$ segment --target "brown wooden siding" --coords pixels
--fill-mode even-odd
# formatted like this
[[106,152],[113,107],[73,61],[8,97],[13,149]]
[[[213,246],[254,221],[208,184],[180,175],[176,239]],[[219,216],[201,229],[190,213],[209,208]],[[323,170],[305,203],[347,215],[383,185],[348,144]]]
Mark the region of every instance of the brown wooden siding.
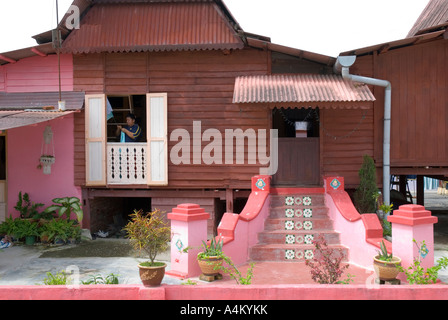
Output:
[[[439,40],[431,42],[390,51],[380,55],[375,60],[375,76],[388,80],[392,83],[392,110],[391,133],[391,167],[401,167],[448,166],[448,152],[447,139],[448,113],[447,109],[448,94],[447,87],[448,57],[448,44],[446,40]],[[376,90],[375,115],[375,159],[382,164],[382,153],[384,96],[384,90]]]
[[[225,54],[221,51],[179,52],[113,54],[74,55],[75,89],[88,93],[133,94],[168,92],[168,119],[169,133],[178,128],[184,128],[192,134],[193,121],[202,121],[202,132],[210,128],[217,128],[224,135],[225,129],[270,129],[269,108],[260,106],[238,106],[232,103],[235,77],[243,75],[268,75],[268,52],[252,49],[244,49]],[[176,166],[169,163],[169,188],[250,188],[250,178],[259,173],[259,165],[184,165]],[[79,164],[76,169],[77,182],[81,184],[81,177],[85,176],[85,168]],[[169,152],[174,145],[178,142],[169,142]],[[80,138],[75,143],[84,143]],[[206,146],[209,142],[203,142],[202,147]],[[77,144],[81,153],[81,146]]]
[[[345,177],[345,183],[347,188],[355,188],[359,183],[358,172],[362,164],[364,155],[373,156],[373,137],[373,107],[367,110],[357,109],[326,109],[320,111],[321,127],[321,160],[323,167],[323,175],[339,175]],[[351,131],[358,129],[350,135]]]

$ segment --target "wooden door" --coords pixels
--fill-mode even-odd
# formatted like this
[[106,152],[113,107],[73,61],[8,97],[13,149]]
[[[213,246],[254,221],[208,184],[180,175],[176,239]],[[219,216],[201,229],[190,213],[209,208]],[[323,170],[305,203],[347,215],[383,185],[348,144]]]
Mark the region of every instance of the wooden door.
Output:
[[278,145],[278,171],[273,177],[273,184],[279,186],[283,185],[288,186],[316,186],[321,184],[320,177],[319,138],[279,138]]

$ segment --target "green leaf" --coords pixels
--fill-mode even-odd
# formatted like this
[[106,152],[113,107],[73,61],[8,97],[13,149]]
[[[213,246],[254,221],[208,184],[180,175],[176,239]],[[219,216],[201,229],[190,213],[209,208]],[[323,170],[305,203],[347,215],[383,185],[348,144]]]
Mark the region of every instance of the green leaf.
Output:
[[57,205],[52,205],[48,207],[42,212],[47,213],[49,213],[54,212],[60,209],[61,207]]
[[61,217],[62,216],[66,213],[67,209],[67,207],[61,207],[61,209],[59,211],[59,216]]

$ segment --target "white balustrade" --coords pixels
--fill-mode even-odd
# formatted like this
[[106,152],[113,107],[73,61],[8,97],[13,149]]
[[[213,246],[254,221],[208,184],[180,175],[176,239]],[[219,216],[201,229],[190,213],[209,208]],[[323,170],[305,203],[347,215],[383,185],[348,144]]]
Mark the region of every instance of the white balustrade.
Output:
[[148,172],[147,167],[147,158],[148,156],[146,143],[107,143],[107,184],[126,185],[143,185],[147,184],[147,176]]

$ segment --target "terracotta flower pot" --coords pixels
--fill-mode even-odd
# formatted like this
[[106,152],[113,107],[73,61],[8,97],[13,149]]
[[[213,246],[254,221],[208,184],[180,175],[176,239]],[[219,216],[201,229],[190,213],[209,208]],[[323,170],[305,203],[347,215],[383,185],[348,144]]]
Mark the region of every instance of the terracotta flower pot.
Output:
[[378,256],[374,256],[374,268],[375,272],[379,279],[384,281],[388,281],[396,279],[397,275],[399,274],[399,270],[395,267],[401,265],[401,259],[397,257],[393,257],[391,261],[383,261],[378,259]]
[[214,275],[219,274],[219,270],[216,268],[215,270],[215,267],[221,266],[223,262],[223,259],[218,257],[209,257],[206,259],[199,259],[198,257],[198,263],[201,270],[204,275],[210,276]]
[[167,264],[163,263],[163,265],[159,266],[144,266],[140,264],[138,265],[140,278],[144,286],[154,287],[160,285],[164,277]]

